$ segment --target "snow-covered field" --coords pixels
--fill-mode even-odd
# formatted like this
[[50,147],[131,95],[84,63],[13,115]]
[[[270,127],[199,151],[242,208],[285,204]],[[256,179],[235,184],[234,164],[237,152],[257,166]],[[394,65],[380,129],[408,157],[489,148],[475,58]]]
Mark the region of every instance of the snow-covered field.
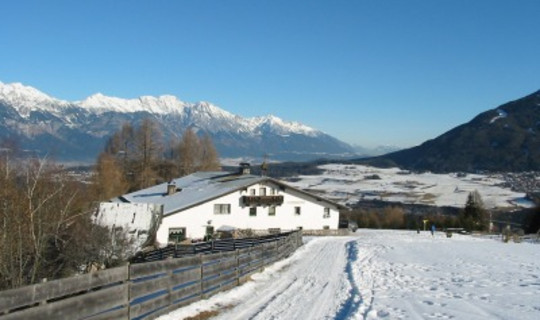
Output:
[[252,276],[253,280],[239,287],[177,310],[159,319],[164,320],[178,320],[214,310],[217,315],[212,319],[486,319],[540,319],[540,245],[529,243],[504,243],[497,240],[458,235],[448,238],[442,233],[436,233],[433,238],[428,232],[405,231],[367,230],[359,229],[354,236],[310,238],[294,255],[267,268],[262,273]]
[[325,171],[320,175],[301,176],[288,183],[296,187],[314,192],[344,204],[353,204],[360,200],[378,200],[440,206],[464,207],[469,192],[478,190],[487,208],[507,208],[530,207],[533,203],[525,199],[525,193],[520,193],[498,186],[504,182],[500,176],[494,175],[469,174],[462,176],[456,174],[412,173],[395,168],[385,169],[359,165],[327,164],[319,167]]

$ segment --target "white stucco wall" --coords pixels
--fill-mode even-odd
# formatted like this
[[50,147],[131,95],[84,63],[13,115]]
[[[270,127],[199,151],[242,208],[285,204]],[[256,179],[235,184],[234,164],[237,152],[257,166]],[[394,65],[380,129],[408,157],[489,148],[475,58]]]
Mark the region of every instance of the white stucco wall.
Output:
[[[261,184],[256,184],[251,186],[246,190],[237,191],[189,209],[164,217],[157,233],[157,241],[162,245],[167,245],[169,228],[186,228],[186,237],[193,239],[200,239],[204,237],[208,225],[213,226],[215,230],[226,225],[241,229],[265,230],[271,228],[279,228],[283,230],[292,230],[300,227],[305,230],[317,230],[325,228],[338,229],[339,211],[334,207],[306,196],[291,189],[279,190],[278,186],[271,184],[263,185],[267,190],[265,195],[271,195],[270,189],[275,189],[275,195],[284,195],[284,203],[276,207],[275,216],[268,216],[269,206],[257,206],[257,216],[249,216],[250,208],[241,206],[241,197],[252,195],[250,189],[255,189],[255,195],[260,195]],[[214,204],[231,204],[231,214],[214,214]],[[324,218],[324,207],[330,208],[330,218]],[[295,207],[301,207],[300,215],[295,214]]]

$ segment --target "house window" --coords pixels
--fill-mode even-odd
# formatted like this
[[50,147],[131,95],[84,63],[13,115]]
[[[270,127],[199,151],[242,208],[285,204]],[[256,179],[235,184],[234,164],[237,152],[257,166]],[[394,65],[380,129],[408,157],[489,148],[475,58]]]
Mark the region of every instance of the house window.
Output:
[[295,215],[300,215],[301,213],[301,207],[297,206],[298,207],[294,207],[294,211]]
[[327,225],[325,225],[324,227],[323,225],[323,230],[328,230],[331,228]]
[[259,190],[259,195],[262,196],[266,196],[266,189],[265,187],[261,187]]
[[231,212],[231,205],[229,204],[214,204],[214,214],[230,214]]
[[250,189],[250,195],[255,196],[256,194],[256,190],[254,189]]
[[275,189],[274,188],[270,188],[269,190],[269,194],[271,195],[275,195],[276,193]]
[[171,243],[178,243],[186,239],[186,229],[185,227],[181,227],[179,228],[169,228],[168,237],[168,242]]
[[268,207],[268,215],[271,216],[275,216],[276,214],[276,208],[275,206],[272,206]]
[[330,218],[330,209],[328,208],[324,208],[324,211],[323,218],[327,219]]
[[255,217],[256,215],[257,217],[257,208],[255,207],[250,207],[249,210],[249,216]]

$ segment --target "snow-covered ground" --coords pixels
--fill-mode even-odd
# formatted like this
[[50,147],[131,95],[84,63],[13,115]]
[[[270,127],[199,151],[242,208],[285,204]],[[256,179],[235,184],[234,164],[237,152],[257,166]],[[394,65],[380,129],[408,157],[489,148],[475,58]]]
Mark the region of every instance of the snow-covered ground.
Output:
[[432,237],[429,232],[364,230],[360,229],[351,237],[326,237],[306,239],[306,244],[292,256],[269,267],[263,272],[252,276],[253,280],[239,287],[177,310],[158,319],[165,320],[179,320],[205,312],[214,312],[218,315],[211,319],[486,319],[540,319],[540,245],[529,243],[504,243],[497,240],[458,235],[448,238],[441,232]]
[[498,186],[504,182],[500,176],[494,175],[469,174],[462,176],[455,174],[413,173],[394,168],[385,169],[359,165],[327,164],[319,167],[325,171],[320,175],[299,176],[288,183],[296,187],[320,194],[344,204],[353,204],[360,200],[378,200],[440,206],[464,207],[469,192],[477,190],[480,194],[487,208],[507,208],[530,207],[533,203],[525,199],[525,193],[520,193]]

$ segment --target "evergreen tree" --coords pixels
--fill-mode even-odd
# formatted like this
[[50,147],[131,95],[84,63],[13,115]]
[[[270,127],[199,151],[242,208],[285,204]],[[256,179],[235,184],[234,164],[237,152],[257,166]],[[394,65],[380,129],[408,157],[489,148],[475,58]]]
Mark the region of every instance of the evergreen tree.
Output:
[[525,218],[525,232],[528,233],[540,233],[540,205],[538,204],[537,203],[536,207],[529,210]]
[[468,194],[465,206],[461,214],[460,219],[462,226],[468,230],[487,230],[487,212],[484,207],[482,199],[478,191],[476,190]]

